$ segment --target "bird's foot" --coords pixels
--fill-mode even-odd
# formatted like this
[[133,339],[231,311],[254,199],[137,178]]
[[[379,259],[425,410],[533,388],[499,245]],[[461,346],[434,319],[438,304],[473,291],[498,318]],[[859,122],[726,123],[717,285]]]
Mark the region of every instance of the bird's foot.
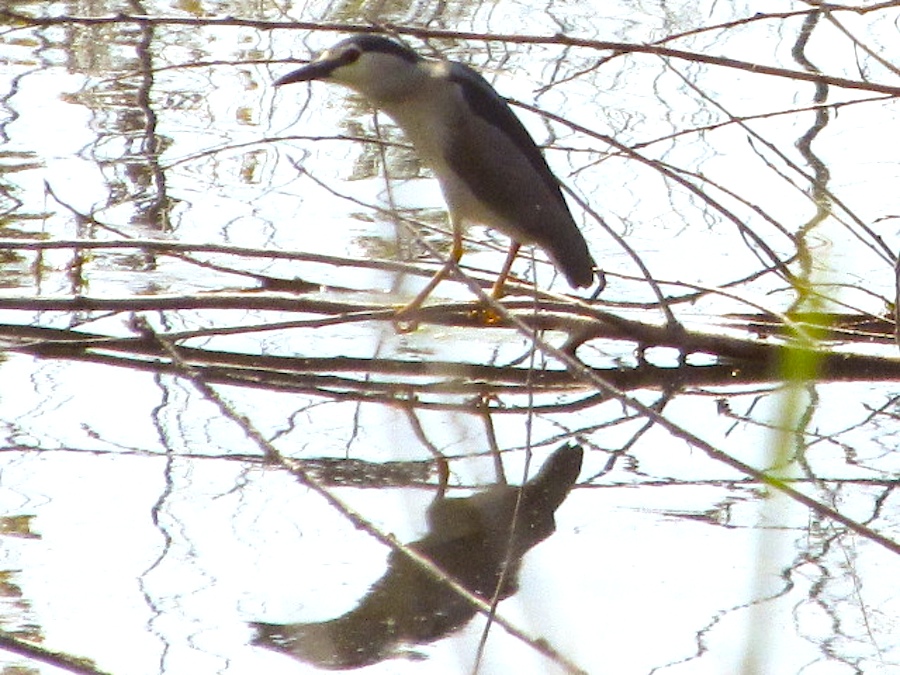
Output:
[[478,303],[473,309],[468,312],[468,317],[486,326],[495,326],[503,324],[506,320],[491,306],[484,303]]
[[402,306],[398,306],[391,320],[397,333],[412,333],[419,329],[419,321],[414,316],[420,307],[420,303],[414,302]]

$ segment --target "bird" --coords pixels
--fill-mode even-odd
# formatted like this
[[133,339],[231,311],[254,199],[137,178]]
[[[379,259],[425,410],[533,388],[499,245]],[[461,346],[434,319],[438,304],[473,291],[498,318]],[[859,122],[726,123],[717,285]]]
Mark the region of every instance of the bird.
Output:
[[499,230],[512,240],[508,254],[490,295],[498,300],[520,247],[531,243],[543,249],[573,288],[589,288],[597,278],[601,289],[604,281],[565,200],[559,182],[550,169],[540,149],[508,104],[478,72],[463,63],[426,58],[402,43],[377,34],[356,34],[340,41],[306,65],[275,80],[275,86],[316,80],[340,84],[358,93],[397,124],[437,179],[448,207],[453,239],[450,257],[418,295],[398,312],[399,316],[419,308],[437,286],[454,268],[463,256],[462,225],[469,221]]

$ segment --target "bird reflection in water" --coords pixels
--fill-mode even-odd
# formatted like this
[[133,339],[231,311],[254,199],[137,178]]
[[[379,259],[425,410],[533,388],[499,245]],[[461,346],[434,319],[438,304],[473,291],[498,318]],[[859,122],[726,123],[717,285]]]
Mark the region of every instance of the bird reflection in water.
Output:
[[[500,484],[466,498],[437,498],[428,509],[428,535],[408,546],[428,558],[467,589],[488,601],[492,598],[502,580],[498,598],[505,599],[517,591],[517,576],[523,555],[555,530],[554,514],[572,488],[581,470],[582,447],[567,444],[554,451],[538,474],[521,488],[521,498],[514,528],[512,523],[520,488]],[[322,622],[287,624],[251,623],[258,633],[252,643],[282,652],[321,668],[344,669],[363,667],[403,653],[404,645],[429,643],[464,626],[475,615],[475,608],[446,584],[439,581],[402,553],[392,550],[385,575],[373,585],[356,608],[338,618]],[[416,656],[408,650],[405,656]]]

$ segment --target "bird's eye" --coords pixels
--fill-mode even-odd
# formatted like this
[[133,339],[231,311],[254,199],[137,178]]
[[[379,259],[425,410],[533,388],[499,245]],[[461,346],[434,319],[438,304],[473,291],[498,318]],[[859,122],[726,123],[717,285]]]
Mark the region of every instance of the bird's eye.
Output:
[[341,61],[346,65],[349,65],[356,62],[359,58],[361,54],[361,49],[354,47],[349,47],[342,55]]

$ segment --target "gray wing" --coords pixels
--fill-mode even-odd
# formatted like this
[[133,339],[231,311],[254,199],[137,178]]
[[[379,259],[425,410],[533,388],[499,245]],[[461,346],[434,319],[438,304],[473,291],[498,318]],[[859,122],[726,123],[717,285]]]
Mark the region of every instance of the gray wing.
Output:
[[476,113],[475,119],[460,120],[447,148],[445,159],[452,170],[465,178],[467,184],[478,199],[487,205],[506,222],[506,233],[515,239],[526,243],[533,242],[545,250],[573,286],[591,286],[594,278],[594,262],[563,197],[558,181],[549,168],[540,150],[509,106],[478,73],[462,64],[453,64],[450,79],[459,85],[469,108]]

